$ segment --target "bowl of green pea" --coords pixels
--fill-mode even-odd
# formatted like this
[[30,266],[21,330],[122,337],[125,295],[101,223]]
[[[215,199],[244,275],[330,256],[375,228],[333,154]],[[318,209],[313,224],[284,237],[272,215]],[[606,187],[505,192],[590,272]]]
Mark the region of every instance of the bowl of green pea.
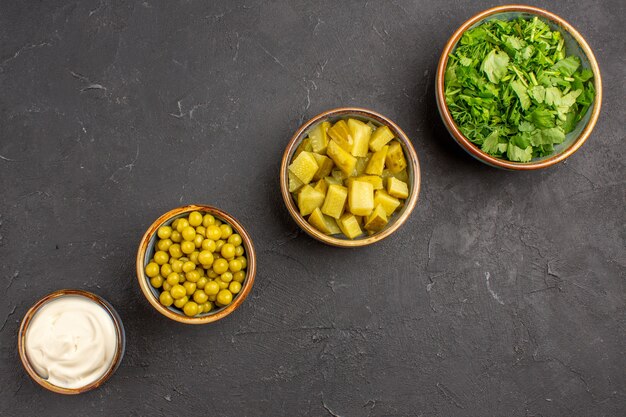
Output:
[[140,243],[136,260],[137,278],[143,294],[154,308],[169,319],[188,324],[203,324],[216,321],[229,315],[241,305],[252,288],[256,271],[256,257],[251,238],[241,223],[229,214],[217,208],[206,205],[188,205],[171,210],[159,217],[147,230]]

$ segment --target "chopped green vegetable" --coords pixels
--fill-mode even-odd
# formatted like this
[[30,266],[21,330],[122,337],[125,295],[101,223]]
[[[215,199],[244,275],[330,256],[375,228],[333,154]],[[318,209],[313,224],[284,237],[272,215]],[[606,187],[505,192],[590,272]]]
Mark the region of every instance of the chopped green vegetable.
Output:
[[554,146],[564,142],[566,134],[572,131],[591,105],[595,96],[592,71],[582,68],[578,56],[566,56],[563,35],[558,31],[554,31],[538,17],[530,19],[519,18],[509,21],[493,19],[467,31],[460,40],[454,52],[450,55],[445,76],[445,100],[453,119],[463,134],[483,151],[493,156],[519,162],[528,162],[533,158],[546,156],[554,152]]

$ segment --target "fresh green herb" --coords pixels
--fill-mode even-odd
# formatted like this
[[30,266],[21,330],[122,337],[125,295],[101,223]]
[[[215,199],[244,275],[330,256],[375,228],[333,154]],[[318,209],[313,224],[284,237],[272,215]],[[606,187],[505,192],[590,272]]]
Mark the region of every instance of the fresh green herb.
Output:
[[488,154],[518,162],[527,162],[536,157],[546,156],[554,152],[554,146],[564,142],[566,134],[572,131],[591,105],[595,95],[592,72],[588,69],[582,69],[579,57],[566,55],[563,36],[559,31],[554,31],[543,21],[535,17],[531,19],[519,18],[511,21],[491,20],[466,32],[449,58],[445,78],[445,96],[447,105],[456,124],[466,137]]

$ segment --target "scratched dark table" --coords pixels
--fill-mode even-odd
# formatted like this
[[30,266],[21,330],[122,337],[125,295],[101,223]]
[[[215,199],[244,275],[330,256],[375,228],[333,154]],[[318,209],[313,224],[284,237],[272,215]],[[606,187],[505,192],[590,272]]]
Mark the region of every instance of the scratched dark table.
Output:
[[[182,2],[89,0],[1,2],[0,9],[0,292],[0,416],[8,416],[540,416],[624,416],[626,412],[626,172],[624,147],[626,3],[620,0],[537,2],[571,22],[587,39],[599,59],[605,86],[602,115],[589,141],[565,163],[539,172],[519,173],[494,170],[466,156],[442,127],[434,100],[435,66],[446,39],[465,19],[493,4],[470,1],[362,1]],[[386,241],[363,249],[343,250],[322,245],[300,232],[281,202],[278,180],[279,163],[289,137],[302,122],[324,110],[345,104],[371,108],[394,119],[411,137],[422,164],[423,188],[416,208],[406,225]],[[258,250],[259,273],[251,295],[236,313],[217,323],[193,328],[165,319],[145,301],[136,282],[134,259],[138,243],[149,224],[166,210],[189,203],[209,203],[231,212],[249,229]],[[60,288],[81,288],[102,295],[119,310],[127,332],[127,352],[115,376],[100,389],[72,398],[49,393],[33,383],[21,367],[16,351],[18,325],[27,309],[42,296]]]

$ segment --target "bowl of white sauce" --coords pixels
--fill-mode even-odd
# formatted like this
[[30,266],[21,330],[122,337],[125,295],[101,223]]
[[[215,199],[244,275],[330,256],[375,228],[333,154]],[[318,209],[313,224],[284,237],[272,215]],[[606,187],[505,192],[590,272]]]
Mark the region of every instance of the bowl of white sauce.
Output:
[[110,304],[100,297],[87,291],[66,289],[54,292],[44,297],[29,309],[22,321],[18,337],[18,350],[20,358],[27,372],[36,383],[51,391],[63,394],[79,394],[97,388],[110,378],[121,362],[125,348],[125,333],[120,317]]

